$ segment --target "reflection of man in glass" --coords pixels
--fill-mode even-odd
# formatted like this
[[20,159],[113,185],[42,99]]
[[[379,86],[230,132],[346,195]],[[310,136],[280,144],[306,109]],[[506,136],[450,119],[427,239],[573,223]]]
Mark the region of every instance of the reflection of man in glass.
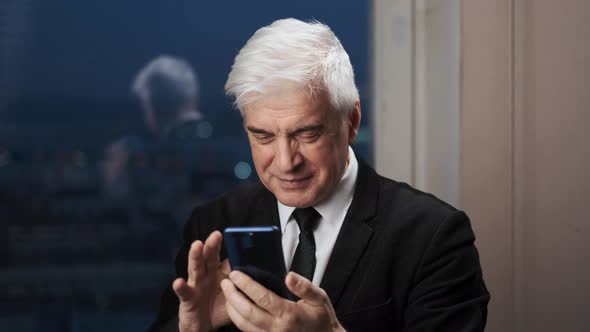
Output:
[[[104,190],[106,198],[114,207],[125,211],[125,217],[144,225],[147,218],[159,222],[173,220],[177,222],[184,221],[191,205],[191,168],[196,164],[194,149],[188,149],[187,145],[195,144],[207,129],[203,127],[202,115],[197,109],[199,89],[196,75],[186,60],[170,56],[160,56],[147,64],[134,79],[131,91],[137,96],[141,106],[145,130],[143,134],[125,136],[109,146],[105,152],[104,175]],[[191,154],[184,153],[191,150]]]
[[201,119],[201,114],[197,108],[199,88],[197,78],[190,65],[185,60],[169,56],[159,56],[142,69],[136,77],[131,90],[139,97],[144,115],[145,126],[154,134],[166,136],[186,122]]

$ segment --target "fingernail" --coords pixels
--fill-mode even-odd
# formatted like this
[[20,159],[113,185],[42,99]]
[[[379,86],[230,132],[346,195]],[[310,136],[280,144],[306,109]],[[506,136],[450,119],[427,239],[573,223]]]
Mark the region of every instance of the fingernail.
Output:
[[228,286],[227,283],[226,279],[224,279],[220,282],[220,286],[224,292],[225,291],[226,291]]
[[236,271],[231,271],[229,275],[229,277],[232,281],[236,282],[237,281],[241,278],[240,273],[239,273]]

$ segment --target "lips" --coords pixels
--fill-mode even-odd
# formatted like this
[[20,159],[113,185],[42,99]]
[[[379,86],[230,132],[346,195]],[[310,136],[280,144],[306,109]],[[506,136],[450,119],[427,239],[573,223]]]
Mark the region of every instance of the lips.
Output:
[[312,176],[307,176],[309,177],[305,177],[289,179],[277,178],[280,182],[282,187],[285,189],[300,189],[306,187],[309,183],[312,178]]

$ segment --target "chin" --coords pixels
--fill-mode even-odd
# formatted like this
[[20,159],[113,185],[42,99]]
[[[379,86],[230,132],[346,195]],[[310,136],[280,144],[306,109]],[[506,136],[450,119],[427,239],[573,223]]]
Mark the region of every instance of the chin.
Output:
[[299,208],[304,208],[315,204],[315,200],[311,197],[305,196],[305,194],[296,192],[288,193],[282,192],[275,195],[280,202],[285,205],[294,207]]

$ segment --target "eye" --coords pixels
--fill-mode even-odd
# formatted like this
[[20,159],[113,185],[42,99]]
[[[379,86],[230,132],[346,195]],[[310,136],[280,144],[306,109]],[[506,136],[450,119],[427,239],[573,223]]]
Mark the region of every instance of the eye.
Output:
[[265,144],[271,142],[273,138],[273,135],[267,134],[253,134],[254,137],[258,143]]
[[312,130],[314,131],[305,131],[297,134],[297,139],[304,142],[313,142],[317,140],[320,136],[320,132],[318,131]]

